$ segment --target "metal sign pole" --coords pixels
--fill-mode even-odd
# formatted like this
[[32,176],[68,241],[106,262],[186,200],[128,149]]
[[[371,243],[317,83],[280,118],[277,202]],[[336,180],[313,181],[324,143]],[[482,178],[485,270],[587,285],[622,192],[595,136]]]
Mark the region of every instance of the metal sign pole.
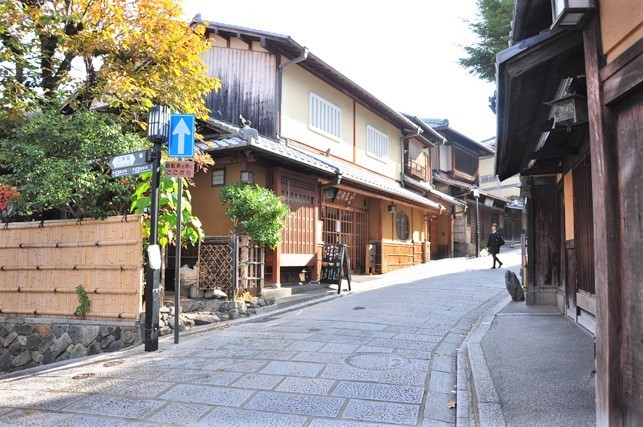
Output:
[[177,214],[175,255],[175,314],[174,337],[174,344],[179,344],[179,325],[180,303],[180,268],[181,246],[181,221],[182,207],[181,208],[182,197],[183,177],[177,177],[178,182],[177,201]]

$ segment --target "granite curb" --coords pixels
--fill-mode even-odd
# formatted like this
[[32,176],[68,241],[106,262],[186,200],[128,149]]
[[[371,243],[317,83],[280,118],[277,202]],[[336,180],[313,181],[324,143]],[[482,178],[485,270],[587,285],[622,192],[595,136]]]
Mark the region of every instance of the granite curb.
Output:
[[[507,296],[488,311],[476,324],[473,331],[464,341],[457,353],[457,405],[456,425],[502,426],[506,425],[499,397],[497,393],[481,346],[481,342],[491,325],[497,313],[499,312],[511,302],[511,297]],[[464,405],[459,404],[466,401]]]

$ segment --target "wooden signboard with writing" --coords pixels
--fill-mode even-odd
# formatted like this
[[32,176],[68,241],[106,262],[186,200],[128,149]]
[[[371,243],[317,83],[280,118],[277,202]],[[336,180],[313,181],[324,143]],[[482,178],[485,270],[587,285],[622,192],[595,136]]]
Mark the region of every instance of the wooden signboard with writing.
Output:
[[350,263],[348,256],[347,246],[343,244],[324,244],[322,252],[322,266],[321,270],[320,283],[327,284],[338,284],[338,295],[341,291],[342,274],[347,279],[349,292],[351,290]]

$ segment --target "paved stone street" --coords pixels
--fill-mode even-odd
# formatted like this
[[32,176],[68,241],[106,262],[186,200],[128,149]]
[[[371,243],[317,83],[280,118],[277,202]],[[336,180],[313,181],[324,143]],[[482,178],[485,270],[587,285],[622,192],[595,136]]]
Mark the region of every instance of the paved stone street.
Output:
[[[490,258],[469,259],[459,258],[432,262],[370,280],[358,279],[353,291],[317,304],[253,318],[249,322],[199,328],[181,336],[180,343],[175,345],[171,336],[161,338],[158,352],[146,353],[143,347],[35,369],[0,380],[0,425],[71,425],[76,426],[155,425],[285,426],[339,427],[374,425],[399,425],[418,426],[453,425],[466,420],[468,404],[466,387],[456,391],[456,373],[466,375],[456,362],[457,350],[487,310],[505,298],[504,269],[492,270]],[[518,271],[519,251],[515,250],[500,256],[506,266]],[[461,397],[455,410],[456,395]]]

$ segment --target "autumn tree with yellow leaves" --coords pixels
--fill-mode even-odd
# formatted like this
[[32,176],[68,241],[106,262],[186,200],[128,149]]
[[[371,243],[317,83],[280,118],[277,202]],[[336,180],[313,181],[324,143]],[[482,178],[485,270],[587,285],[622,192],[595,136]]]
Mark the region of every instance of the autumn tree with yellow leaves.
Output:
[[202,24],[190,24],[182,15],[181,1],[172,0],[5,0],[0,3],[0,78],[2,85],[0,92],[0,105],[7,115],[14,118],[39,108],[52,101],[57,104],[65,102],[69,109],[104,106],[117,113],[124,122],[144,127],[149,108],[155,104],[166,105],[175,111],[194,114],[202,118],[207,116],[203,95],[220,87],[219,79],[208,76],[200,55],[210,46],[203,36],[205,30]]

